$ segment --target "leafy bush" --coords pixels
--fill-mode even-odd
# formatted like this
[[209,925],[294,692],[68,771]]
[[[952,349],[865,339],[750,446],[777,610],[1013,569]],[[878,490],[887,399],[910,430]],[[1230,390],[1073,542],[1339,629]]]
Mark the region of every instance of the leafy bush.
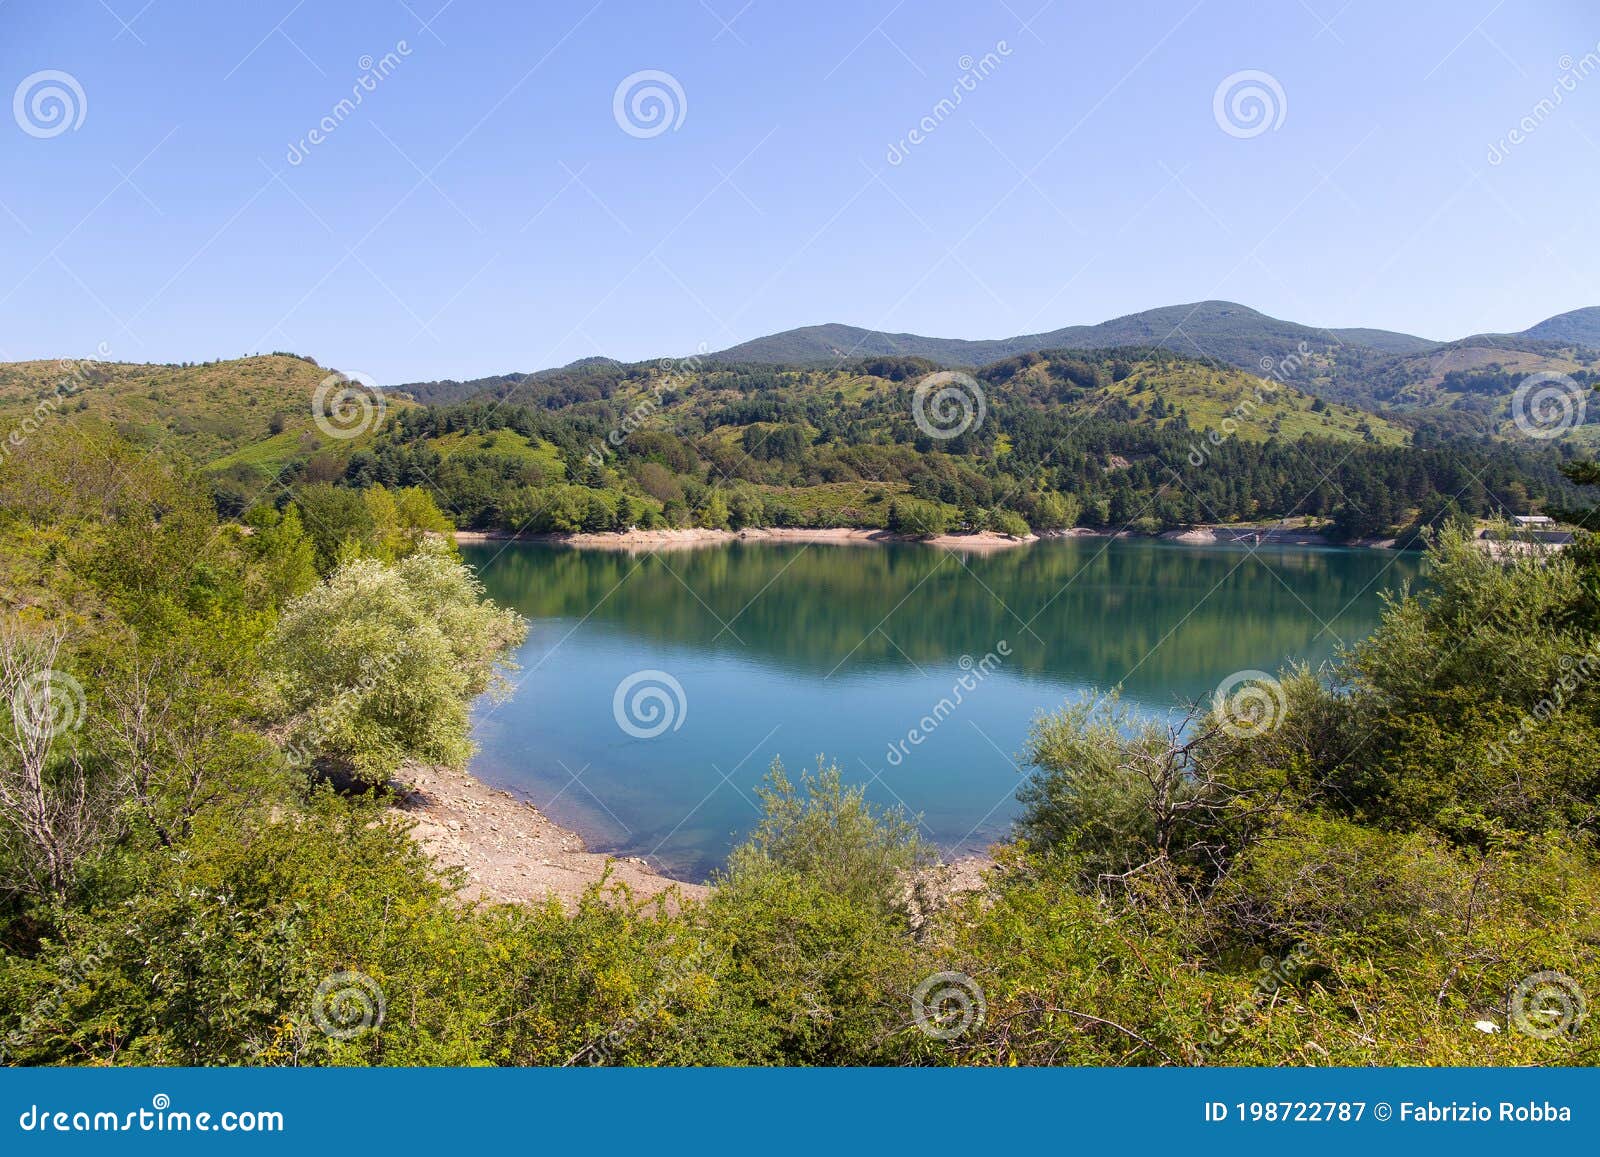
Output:
[[954,517],[953,512],[941,503],[928,502],[910,498],[897,498],[890,505],[888,516],[888,529],[898,533],[916,537],[933,537],[949,532]]
[[438,762],[462,762],[470,753],[468,709],[475,696],[501,688],[497,669],[505,664],[505,652],[523,639],[526,628],[518,616],[487,601],[472,573],[441,546],[429,545],[392,567],[370,559],[347,563],[316,588],[289,604],[269,644],[267,663],[272,684],[290,718],[296,743],[378,783],[409,757]]
[[1013,511],[997,508],[989,513],[987,520],[987,529],[1016,538],[1022,538],[1030,535],[1030,528],[1026,520]]

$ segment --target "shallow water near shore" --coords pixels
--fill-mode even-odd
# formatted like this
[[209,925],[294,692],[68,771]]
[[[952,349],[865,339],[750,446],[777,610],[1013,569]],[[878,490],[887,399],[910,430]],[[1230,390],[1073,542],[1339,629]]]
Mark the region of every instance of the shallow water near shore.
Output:
[[755,788],[776,756],[795,774],[824,757],[868,789],[868,798],[921,815],[925,834],[952,854],[980,851],[1008,831],[1022,774],[1019,755],[1034,715],[1093,689],[1122,685],[1125,700],[1148,712],[1167,713],[1211,694],[1230,674],[1299,660],[1320,663],[1377,626],[1383,593],[1420,574],[1420,558],[1395,552],[1314,548],[1174,545],[1147,539],[1051,540],[1000,553],[965,554],[903,543],[861,548],[740,542],[691,551],[631,554],[522,542],[467,543],[461,548],[494,597],[532,620],[511,700],[477,709],[475,775],[523,794],[552,819],[580,832],[594,850],[645,857],[662,872],[702,881],[758,818]]

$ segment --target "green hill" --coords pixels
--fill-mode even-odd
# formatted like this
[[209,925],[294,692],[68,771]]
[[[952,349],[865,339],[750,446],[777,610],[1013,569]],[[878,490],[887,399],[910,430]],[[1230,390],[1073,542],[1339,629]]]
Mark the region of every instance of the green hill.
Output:
[[1520,337],[1534,340],[1555,342],[1561,345],[1600,349],[1600,307],[1586,307],[1551,317],[1521,332]]
[[[351,438],[334,437],[314,421],[313,404],[318,388],[334,372],[300,356],[278,354],[189,365],[75,361],[38,361],[0,364],[0,440],[14,430],[24,437],[49,437],[52,425],[113,431],[137,447],[175,451],[219,474],[241,480],[267,480],[292,465],[323,455],[339,464],[373,435],[368,429]],[[401,399],[384,399],[385,408],[410,404]]]

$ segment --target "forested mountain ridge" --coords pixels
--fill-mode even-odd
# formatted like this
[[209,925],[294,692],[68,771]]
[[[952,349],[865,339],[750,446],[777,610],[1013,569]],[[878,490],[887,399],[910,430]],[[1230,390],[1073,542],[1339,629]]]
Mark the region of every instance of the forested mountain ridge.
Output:
[[1148,345],[1216,359],[1244,368],[1259,369],[1264,357],[1276,359],[1292,354],[1302,341],[1316,348],[1333,342],[1385,352],[1415,353],[1438,344],[1417,336],[1375,329],[1324,329],[1273,318],[1238,303],[1210,300],[1145,310],[1093,325],[1074,325],[1046,332],[985,341],[974,341],[885,333],[837,324],[806,327],[751,340],[711,355],[718,360],[793,364],[832,363],[857,357],[881,355],[920,356],[949,366],[977,366],[1017,354],[1052,349],[1098,349]]
[[918,390],[934,366],[920,359],[871,358],[842,369],[727,365],[611,364],[507,380],[493,397],[408,412],[349,462],[348,483],[434,486],[436,500],[464,526],[563,531],[669,525],[882,526],[916,533],[985,528],[1015,533],[1075,526],[1153,530],[1199,522],[1302,516],[1333,519],[1336,532],[1351,538],[1397,531],[1450,516],[1517,512],[1571,493],[1557,469],[1562,455],[1543,445],[1414,445],[1406,428],[1254,375],[1158,350],[1032,352],[996,363],[950,384],[969,409],[941,431],[919,414]]
[[[307,359],[286,354],[188,366],[42,362],[0,366],[0,421],[19,429],[54,421],[180,454],[200,466],[223,516],[237,516],[263,500],[279,504],[311,485],[423,487],[460,527],[518,530],[615,530],[635,526],[885,526],[911,533],[988,528],[1015,534],[1075,526],[1152,531],[1199,522],[1298,517],[1329,520],[1345,538],[1404,532],[1455,515],[1480,516],[1569,504],[1573,491],[1557,468],[1573,451],[1527,442],[1474,445],[1327,401],[1269,377],[1151,347],[1023,353],[985,366],[953,385],[972,413],[937,415],[937,400],[918,394],[935,363],[915,358],[870,358],[838,368],[672,361],[632,364],[592,358],[564,370],[499,378],[494,390],[468,402],[422,407],[403,395],[362,393],[354,429],[316,420],[317,397],[343,378]],[[1476,402],[1473,388],[1492,372],[1482,368],[1404,387],[1424,406],[1445,395]]]
[[1600,306],[1592,306],[1569,311],[1549,318],[1515,335],[1498,335],[1528,339],[1555,342],[1560,345],[1581,346],[1593,349],[1600,349]]
[[[875,331],[833,323],[785,331],[679,361],[696,367],[745,365],[842,370],[877,358],[918,358],[935,368],[977,369],[1027,353],[1066,350],[1105,352],[1122,347],[1157,348],[1291,384],[1307,392],[1422,431],[1429,437],[1499,436],[1509,432],[1513,392],[1530,374],[1564,374],[1582,387],[1600,380],[1600,307],[1573,310],[1514,333],[1485,333],[1445,342],[1373,328],[1323,328],[1277,319],[1233,302],[1206,301],[1143,311],[1102,323],[992,340],[951,339]],[[396,387],[421,402],[457,402],[479,397],[575,397],[574,390],[612,375],[622,364],[605,358],[587,358],[565,367],[464,381],[419,382]],[[1600,428],[1574,430],[1569,437],[1586,446],[1600,445]]]

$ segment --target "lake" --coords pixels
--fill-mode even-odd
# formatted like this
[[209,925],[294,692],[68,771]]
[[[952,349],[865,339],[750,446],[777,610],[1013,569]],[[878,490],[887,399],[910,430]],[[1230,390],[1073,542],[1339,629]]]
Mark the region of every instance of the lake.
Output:
[[754,542],[653,554],[587,550],[523,541],[462,544],[492,597],[532,620],[512,699],[476,711],[474,773],[490,784],[516,791],[600,851],[644,857],[661,871],[688,880],[704,880],[758,817],[754,788],[778,756],[793,775],[826,758],[877,802],[920,814],[925,834],[951,853],[978,851],[1005,835],[1015,812],[1021,750],[1035,714],[1096,689],[1121,684],[1125,700],[1149,712],[1170,713],[1187,700],[1204,699],[1236,671],[1274,669],[1288,660],[1324,661],[1375,628],[1384,592],[1420,574],[1421,559],[1396,552],[1318,548],[1175,545],[1148,539],[1072,538],[984,554],[957,553],[918,545],[803,545]]

